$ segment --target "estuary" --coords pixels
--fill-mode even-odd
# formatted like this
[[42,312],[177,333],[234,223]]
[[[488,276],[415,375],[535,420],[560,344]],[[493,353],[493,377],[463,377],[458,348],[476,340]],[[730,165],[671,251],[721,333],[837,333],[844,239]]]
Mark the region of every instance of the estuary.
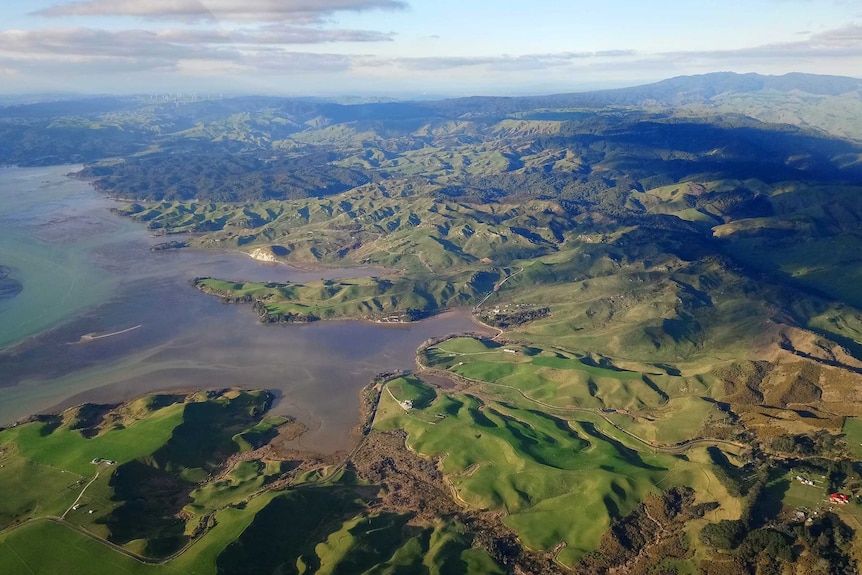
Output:
[[51,411],[86,401],[116,402],[157,390],[240,387],[271,388],[281,397],[274,411],[295,416],[310,429],[299,441],[302,447],[327,452],[350,447],[350,431],[358,422],[358,392],[379,371],[412,368],[416,348],[427,338],[478,329],[465,311],[454,311],[414,324],[386,325],[354,321],[319,322],[311,325],[261,326],[250,307],[224,304],[193,289],[191,279],[200,276],[243,278],[252,281],[304,281],[368,275],[369,270],[345,269],[300,270],[279,264],[264,264],[237,252],[213,252],[187,249],[150,251],[166,238],[151,236],[144,226],[109,211],[117,202],[100,196],[88,183],[66,177],[76,166],[45,168],[0,168],[0,263],[22,288],[17,296],[0,300],[0,424],[9,424],[32,413]]

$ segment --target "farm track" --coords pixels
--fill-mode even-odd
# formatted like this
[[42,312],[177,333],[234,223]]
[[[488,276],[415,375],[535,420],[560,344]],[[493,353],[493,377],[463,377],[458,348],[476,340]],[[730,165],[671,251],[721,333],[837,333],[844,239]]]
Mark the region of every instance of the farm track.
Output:
[[93,478],[86,484],[70,507],[65,511],[61,517],[61,519],[65,520],[66,515],[73,510],[89,487],[97,480],[99,476],[99,472],[97,472]]

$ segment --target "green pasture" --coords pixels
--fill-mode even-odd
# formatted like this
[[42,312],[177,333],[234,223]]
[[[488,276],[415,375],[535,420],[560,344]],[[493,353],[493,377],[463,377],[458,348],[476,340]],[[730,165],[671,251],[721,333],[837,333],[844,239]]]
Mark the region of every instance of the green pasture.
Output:
[[75,575],[179,575],[187,572],[163,566],[147,565],[133,558],[120,554],[98,541],[61,525],[43,519],[27,524],[0,536],[0,572],[12,574],[51,575],[62,574]]
[[52,430],[53,423],[33,422],[17,426],[0,432],[0,447],[14,443],[20,456],[38,463],[83,476],[92,477],[98,468],[90,462],[96,457],[115,461],[118,465],[153,453],[170,439],[175,428],[183,422],[184,404],[175,404],[155,411],[146,418],[131,422],[127,427],[112,430],[89,439],[81,435],[80,431],[62,426]]
[[271,573],[369,574],[424,573],[433,574],[456,573],[501,573],[499,569],[485,552],[471,548],[470,542],[457,524],[442,520],[432,527],[409,525],[410,516],[390,513],[370,514],[365,510],[366,501],[355,491],[338,485],[300,487],[276,496],[254,516],[254,520],[244,532],[225,548],[217,562],[220,573]]
[[14,522],[19,522],[42,516],[59,516],[72,504],[80,491],[84,482],[90,479],[34,461],[18,455],[0,456],[0,490],[7,495],[0,497],[0,529],[8,526]]
[[801,474],[814,481],[815,486],[804,485],[794,478],[801,473],[798,471],[791,471],[774,483],[780,483],[782,489],[786,489],[783,494],[782,503],[787,506],[806,509],[810,511],[815,511],[826,503],[829,495],[826,489],[826,481],[819,476],[810,476],[804,473]]
[[854,417],[849,417],[845,419],[842,431],[848,447],[852,454],[857,458],[862,459],[862,418]]
[[[668,420],[665,430],[656,432],[676,441],[694,436],[702,417],[715,411],[713,404],[699,398],[713,396],[712,385],[705,378],[673,376],[655,367],[647,373],[619,368],[608,360],[551,348],[510,344],[503,345],[490,341],[461,337],[447,340],[422,352],[429,366],[449,370],[468,379],[489,383],[489,391],[502,394],[508,387],[540,407],[642,411],[649,414],[651,420]],[[631,426],[631,419],[620,421]]]
[[254,519],[255,515],[272,499],[273,494],[266,493],[251,500],[245,509],[227,508],[216,514],[216,526],[203,537],[195,542],[177,558],[163,564],[155,565],[147,564],[116,551],[104,543],[65,526],[43,519],[34,521],[0,535],[0,573],[31,573],[35,575],[55,575],[59,573],[75,575],[213,575],[217,573],[216,560],[230,542],[235,541]]
[[596,416],[585,414],[568,419],[546,414],[525,402],[484,400],[469,394],[440,394],[427,407],[406,412],[385,392],[381,398],[375,428],[381,430],[404,429],[408,434],[408,446],[420,454],[441,458],[444,471],[460,496],[470,507],[500,510],[507,513],[506,523],[515,530],[527,546],[536,549],[549,549],[561,542],[567,543],[559,559],[569,566],[586,552],[593,550],[613,519],[627,514],[648,494],[677,484],[699,486],[715,480],[708,469],[675,456],[653,453],[620,434]]
[[211,510],[224,508],[231,504],[246,500],[263,488],[267,480],[280,474],[286,464],[275,462],[267,463],[257,460],[239,462],[225,478],[211,482],[191,492],[190,496],[193,501],[186,508],[197,515],[201,515]]
[[420,280],[397,278],[391,280],[371,277],[346,280],[327,280],[302,284],[241,283],[208,278],[198,280],[196,285],[201,289],[222,297],[239,300],[259,301],[270,318],[288,317],[293,315],[323,319],[340,317],[363,318],[384,318],[390,315],[398,316],[411,311],[426,313],[449,307],[463,306],[474,302],[478,293],[478,287],[469,274],[463,277]]
[[691,439],[697,438],[704,424],[712,419],[721,419],[723,415],[714,402],[709,401],[696,396],[687,396],[670,399],[662,408],[650,411],[649,416],[636,416],[625,414],[609,414],[608,417],[623,429],[647,441],[660,444],[672,444]]
[[[217,462],[235,452],[255,448],[268,441],[285,418],[260,418],[270,398],[266,392],[230,391],[220,396],[203,393],[184,403],[147,398],[126,404],[110,414],[110,423],[100,430],[90,429],[86,436],[72,426],[81,425],[81,413],[97,411],[86,406],[68,411],[62,416],[20,425],[0,432],[0,489],[15,496],[0,501],[0,528],[39,518],[64,516],[65,520],[101,539],[110,540],[139,555],[161,555],[182,544],[208,515],[247,500],[261,489],[267,479],[280,473],[281,463],[241,462],[224,479],[194,490],[192,482],[208,473]],[[184,520],[174,517],[184,505],[178,502],[191,490]]]
[[387,387],[389,391],[398,402],[411,401],[414,408],[421,409],[433,402],[437,395],[433,387],[424,384],[418,379],[414,377],[402,377],[388,382]]

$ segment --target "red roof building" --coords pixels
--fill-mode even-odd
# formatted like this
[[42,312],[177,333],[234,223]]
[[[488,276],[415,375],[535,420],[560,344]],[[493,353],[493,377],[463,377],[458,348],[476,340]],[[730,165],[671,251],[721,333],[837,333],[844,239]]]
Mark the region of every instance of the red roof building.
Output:
[[844,505],[849,503],[849,498],[846,494],[834,493],[830,495],[830,503],[839,504]]

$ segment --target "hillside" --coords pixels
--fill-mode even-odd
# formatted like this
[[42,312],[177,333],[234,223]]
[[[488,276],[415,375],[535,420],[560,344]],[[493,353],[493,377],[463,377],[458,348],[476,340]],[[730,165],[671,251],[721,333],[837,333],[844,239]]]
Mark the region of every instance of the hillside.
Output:
[[[273,398],[265,392],[228,390],[188,395],[154,395],[118,405],[85,404],[53,416],[45,416],[0,433],[0,485],[17,494],[0,504],[0,565],[5,573],[33,572],[98,573],[213,573],[236,574],[273,571],[300,565],[337,572],[375,567],[393,572],[399,568],[451,570],[468,573],[503,573],[481,545],[471,545],[479,529],[467,529],[460,517],[435,518],[431,514],[411,512],[395,501],[382,505],[377,493],[391,489],[390,480],[355,471],[355,467],[299,456],[283,445],[302,430],[292,420],[266,415]],[[403,497],[434,499],[433,494],[405,490]],[[58,552],[45,555],[41,550],[46,541]]]
[[[751,573],[852,573],[862,556],[862,458],[862,295],[862,236],[862,80],[794,74],[778,77],[724,73],[680,78],[629,89],[525,98],[473,98],[432,102],[338,103],[271,98],[173,102],[128,98],[11,107],[0,110],[0,162],[86,161],[78,177],[91,179],[98,190],[123,200],[115,210],[166,237],[162,248],[238,250],[268,262],[375,269],[365,277],[299,283],[250,281],[242,277],[201,277],[193,283],[206,296],[245,306],[264,323],[301,323],[341,318],[408,323],[454,308],[470,308],[477,320],[500,331],[493,339],[473,335],[429,341],[418,350],[415,371],[377,379],[362,398],[366,418],[356,451],[336,461],[289,455],[308,475],[264,465],[248,475],[256,486],[287,479],[315,487],[243,500],[256,511],[212,565],[229,572],[256,556],[273,528],[278,553],[264,568],[329,573],[356,564],[355,572],[393,572],[422,563],[421,572]],[[303,540],[280,519],[308,510],[324,529]],[[174,551],[195,532],[185,513],[172,523]],[[148,534],[119,540],[113,530],[107,539],[141,555]],[[203,460],[172,469],[193,479],[217,463]],[[414,517],[408,512],[423,489],[432,494]],[[245,493],[245,471],[225,481]],[[223,454],[244,452],[245,443],[225,444]],[[31,537],[15,529],[3,541]]]

